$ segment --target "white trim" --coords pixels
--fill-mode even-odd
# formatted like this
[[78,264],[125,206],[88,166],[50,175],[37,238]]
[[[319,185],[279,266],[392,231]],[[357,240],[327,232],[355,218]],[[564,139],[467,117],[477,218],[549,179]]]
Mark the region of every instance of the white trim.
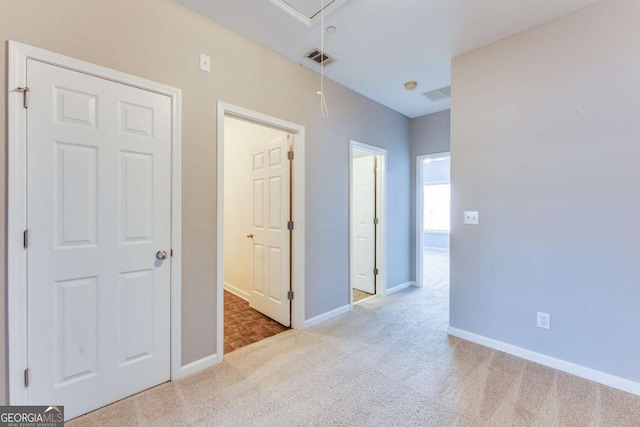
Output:
[[447,235],[450,235],[450,230],[435,230],[425,229],[424,232],[424,234]]
[[227,282],[223,282],[224,284],[224,290],[225,290],[246,301],[249,301],[249,293]]
[[351,304],[348,304],[338,308],[322,314],[309,319],[304,322],[304,327],[305,329],[319,324],[328,320],[344,314],[349,312],[353,309]]
[[182,95],[180,89],[167,88],[175,92],[172,103],[172,161],[171,192],[171,247],[172,251],[171,266],[171,380],[181,378],[182,368],[182,261],[182,138]]
[[378,268],[379,272],[378,277],[379,283],[376,284],[376,295],[384,296],[388,294],[387,285],[387,171],[387,150],[382,148],[353,140],[349,140],[349,145],[349,251],[349,278],[348,282],[349,296],[349,304],[352,308],[354,304],[353,297],[353,286],[351,274],[353,270],[353,244],[351,236],[354,227],[353,208],[353,172],[354,150],[365,151],[374,154],[379,163],[377,189],[379,195],[376,208],[379,215],[379,225],[381,232],[381,238],[376,240],[376,254],[379,259]]
[[8,323],[9,405],[27,405],[26,389],[23,383],[23,373],[27,366],[27,294],[26,290],[27,278],[27,257],[21,239],[23,232],[26,228],[26,197],[27,193],[26,176],[26,110],[22,108],[22,94],[14,89],[26,84],[26,55],[15,42],[8,42],[7,111],[8,116],[7,129],[8,137],[7,169],[7,205],[8,222],[7,231],[7,273]]
[[423,249],[424,252],[424,250],[442,252],[449,252],[451,251],[447,248],[432,247],[426,246],[425,246]]
[[462,339],[490,348],[500,351],[555,369],[589,380],[633,394],[640,396],[640,383],[570,362],[510,344],[449,326],[447,334]]
[[181,367],[181,372],[180,377],[184,378],[216,365],[220,361],[217,354],[211,355],[190,363]]
[[423,287],[424,275],[424,261],[423,257],[424,239],[424,220],[423,215],[424,195],[423,191],[424,181],[424,175],[422,165],[423,161],[427,159],[439,159],[446,156],[451,157],[450,151],[424,155],[420,155],[416,157],[415,184],[416,190],[415,199],[416,237],[415,242],[416,270],[415,275],[416,287]]
[[415,281],[409,281],[393,287],[388,289],[387,291],[387,295],[390,295],[411,287],[416,287],[417,285]]
[[7,253],[8,308],[9,400],[10,405],[26,405],[28,401],[27,391],[23,383],[23,373],[27,366],[27,254],[22,245],[22,235],[26,225],[27,210],[26,129],[26,111],[22,105],[22,94],[14,89],[19,86],[25,86],[27,60],[32,59],[111,81],[168,96],[172,104],[171,239],[173,254],[171,263],[171,379],[180,378],[181,366],[181,248],[182,211],[181,188],[181,90],[172,87],[17,42],[8,41],[7,111],[8,183]]
[[216,245],[217,285],[217,350],[222,361],[223,348],[224,318],[223,296],[224,280],[224,226],[223,222],[224,214],[224,120],[225,116],[233,117],[279,129],[292,134],[295,156],[292,183],[293,187],[292,214],[295,225],[291,250],[292,258],[292,289],[294,293],[294,299],[292,305],[292,329],[304,329],[305,309],[305,168],[305,127],[300,125],[240,107],[219,101],[217,115],[217,221],[216,228],[217,232]]

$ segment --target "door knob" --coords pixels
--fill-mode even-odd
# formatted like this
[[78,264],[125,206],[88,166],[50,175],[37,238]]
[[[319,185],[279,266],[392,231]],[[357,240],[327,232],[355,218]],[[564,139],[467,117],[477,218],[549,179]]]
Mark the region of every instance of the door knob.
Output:
[[163,260],[167,259],[167,252],[163,250],[161,250],[156,253],[156,258],[159,260]]
[[255,236],[253,234],[249,234],[245,237],[249,238],[253,238]]

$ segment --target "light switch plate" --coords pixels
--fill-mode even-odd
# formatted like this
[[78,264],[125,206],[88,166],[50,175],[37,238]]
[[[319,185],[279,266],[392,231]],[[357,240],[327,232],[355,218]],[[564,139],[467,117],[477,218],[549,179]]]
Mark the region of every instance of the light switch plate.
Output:
[[464,224],[477,225],[479,222],[479,215],[478,211],[465,211],[464,214]]
[[210,56],[209,56],[202,53],[200,55],[200,69],[207,72],[210,72],[211,66],[211,61]]

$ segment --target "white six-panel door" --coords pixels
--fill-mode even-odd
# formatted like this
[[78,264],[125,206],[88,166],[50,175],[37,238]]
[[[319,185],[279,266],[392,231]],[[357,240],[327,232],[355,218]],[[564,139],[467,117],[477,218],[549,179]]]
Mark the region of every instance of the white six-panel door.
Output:
[[375,155],[367,156],[353,159],[353,209],[354,227],[352,231],[353,247],[353,268],[351,281],[353,288],[372,294],[376,294],[374,273],[376,252],[375,227],[374,221],[376,209],[375,193],[376,189],[375,176]]
[[27,391],[29,404],[64,405],[66,418],[71,418],[168,380],[170,376],[170,262],[155,258],[158,251],[170,252],[171,99],[165,96],[29,59],[27,66],[27,83],[29,87],[28,130],[28,357],[30,384]]
[[290,233],[287,226],[290,216],[290,169],[288,157],[289,144],[287,137],[281,137],[268,141],[257,141],[252,150],[253,190],[253,248],[254,278],[249,298],[251,307],[286,326],[290,326],[290,302],[287,297],[290,286]]

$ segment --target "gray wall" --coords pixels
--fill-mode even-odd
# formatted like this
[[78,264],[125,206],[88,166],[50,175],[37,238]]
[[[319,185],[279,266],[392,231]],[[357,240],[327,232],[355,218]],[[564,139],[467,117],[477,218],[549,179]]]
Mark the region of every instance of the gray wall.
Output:
[[441,112],[428,115],[411,120],[410,129],[410,162],[411,174],[410,176],[411,188],[410,196],[411,200],[410,216],[411,220],[410,247],[410,262],[411,280],[415,280],[416,256],[415,252],[416,242],[416,220],[415,216],[416,210],[416,202],[415,198],[416,190],[416,156],[450,151],[450,110],[446,110]]
[[[310,318],[348,303],[348,140],[353,139],[388,148],[389,204],[389,286],[409,281],[409,214],[406,209],[409,202],[409,119],[331,81],[326,81],[325,92],[331,115],[327,121],[321,118],[316,91],[319,84],[319,75],[170,0],[1,0],[0,7],[0,57],[6,58],[5,41],[9,38],[183,89],[183,278],[182,360],[185,364],[223,350],[216,348],[216,247],[216,101],[221,100],[306,126],[306,213],[307,246],[306,255],[306,317]],[[5,150],[0,150],[0,201],[0,221],[5,222]],[[4,311],[0,316],[0,384],[4,384],[6,337]],[[209,54],[213,60],[211,74],[199,70],[199,52]],[[5,102],[0,102],[0,134],[5,135]],[[0,249],[0,276],[5,277],[4,244]],[[0,295],[0,307],[5,308],[5,289]],[[0,81],[4,82],[6,67],[0,68]],[[5,84],[0,87],[0,98],[5,99]],[[0,386],[0,402],[5,401],[4,388]],[[4,241],[4,227],[0,227],[0,239]]]
[[[452,222],[451,263],[451,326],[635,381],[640,381],[640,308],[640,130],[640,2],[636,0],[605,0],[542,26],[459,57],[453,60],[452,141],[453,218],[462,218],[463,210],[479,210],[479,226],[462,226],[461,220]],[[551,330],[536,328],[536,310],[551,313]]]

